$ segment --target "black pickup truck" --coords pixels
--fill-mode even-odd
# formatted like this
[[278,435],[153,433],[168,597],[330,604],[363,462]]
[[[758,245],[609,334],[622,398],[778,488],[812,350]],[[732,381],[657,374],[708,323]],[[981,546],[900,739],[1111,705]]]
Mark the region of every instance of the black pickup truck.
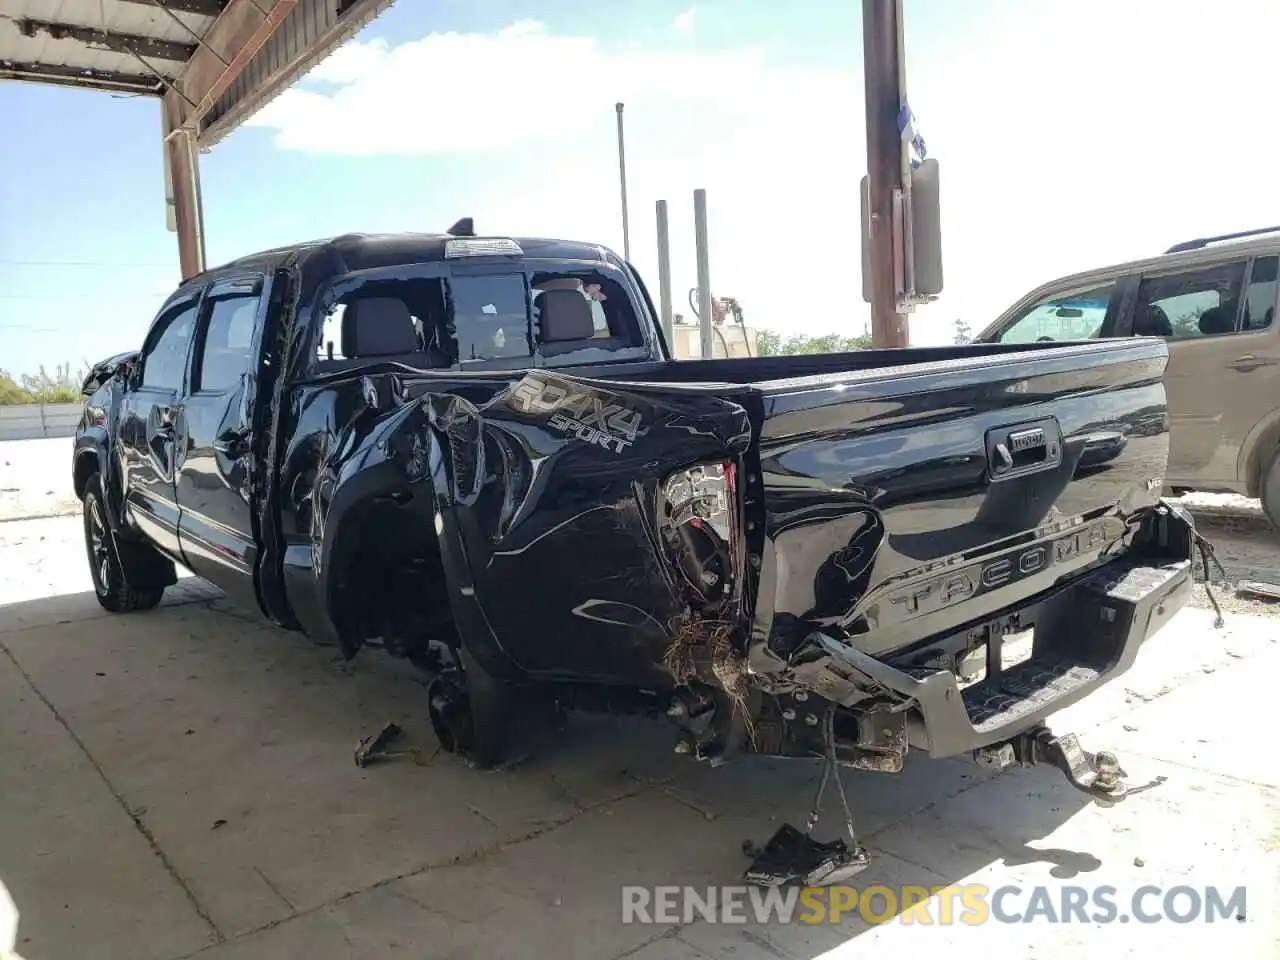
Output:
[[718,762],[737,752],[824,757],[832,764],[896,773],[910,748],[938,758],[972,751],[988,764],[1053,762],[1089,791],[1122,795],[1115,767],[1050,734],[1040,721],[1121,673],[1190,594],[1195,533],[1186,514],[1160,499],[1167,454],[1163,342],[1155,339],[956,347],[684,362],[671,360],[644,284],[632,266],[599,244],[476,236],[464,224],[442,235],[349,236],[255,254],[185,281],[166,302],[139,351],[102,362],[90,374],[73,456],[96,595],[113,612],[154,607],[181,563],[246,607],[350,655],[374,645],[432,671],[429,712],[443,746],[482,764],[500,763],[512,732],[545,707],[664,713],[678,726],[677,750]]

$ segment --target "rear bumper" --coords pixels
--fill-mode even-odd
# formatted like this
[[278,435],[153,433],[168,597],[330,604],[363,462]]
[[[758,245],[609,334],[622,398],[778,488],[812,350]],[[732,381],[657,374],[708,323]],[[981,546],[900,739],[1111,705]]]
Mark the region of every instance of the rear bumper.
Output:
[[988,643],[996,649],[987,662],[999,664],[1003,632],[1012,618],[1035,626],[1032,656],[1013,667],[997,668],[981,681],[963,690],[952,670],[920,668],[877,660],[826,634],[812,634],[808,639],[830,657],[821,673],[832,673],[864,689],[887,688],[908,704],[907,738],[911,746],[935,758],[953,756],[1010,739],[1034,726],[1050,714],[1073,704],[1129,669],[1144,642],[1168,622],[1189,598],[1194,583],[1190,559],[1118,560],[988,626]]

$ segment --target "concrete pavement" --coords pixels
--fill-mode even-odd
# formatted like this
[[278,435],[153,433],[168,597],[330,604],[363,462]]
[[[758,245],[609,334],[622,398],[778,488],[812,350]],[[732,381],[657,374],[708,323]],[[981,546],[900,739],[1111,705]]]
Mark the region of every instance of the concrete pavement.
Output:
[[[1047,768],[988,776],[967,760],[910,762],[901,777],[845,774],[857,822],[876,856],[859,884],[1114,885],[1123,895],[1142,884],[1249,885],[1246,919],[1212,924],[870,924],[854,913],[835,925],[622,924],[622,885],[735,884],[744,866],[742,840],[763,841],[784,819],[802,825],[819,770],[804,762],[743,761],[713,771],[670,753],[670,732],[643,720],[579,718],[513,770],[480,773],[439,752],[426,721],[424,692],[417,677],[372,651],[347,665],[334,653],[233,610],[202,582],[185,578],[156,612],[117,618],[103,613],[90,593],[77,518],[0,523],[0,875],[21,911],[19,952],[26,958],[235,958],[525,957],[644,958],[887,956],[933,949],[961,956],[1140,956],[1211,949],[1243,957],[1280,956],[1275,904],[1280,857],[1280,755],[1270,734],[1280,660],[1276,621],[1236,615],[1218,632],[1206,610],[1188,610],[1147,646],[1131,673],[1057,719],[1055,726],[1079,731],[1087,746],[1115,746],[1133,783],[1167,779],[1110,810],[1092,804]],[[400,722],[414,755],[360,770],[351,761],[355,742],[388,720]]]

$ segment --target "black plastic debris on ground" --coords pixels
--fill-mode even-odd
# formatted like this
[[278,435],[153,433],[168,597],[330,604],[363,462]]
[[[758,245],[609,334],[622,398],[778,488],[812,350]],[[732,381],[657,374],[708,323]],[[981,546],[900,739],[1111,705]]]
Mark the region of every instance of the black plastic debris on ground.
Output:
[[354,758],[357,766],[363,768],[379,760],[386,759],[400,754],[389,754],[388,747],[403,732],[401,727],[393,722],[387,722],[377,734],[365,738],[360,741],[355,751]]

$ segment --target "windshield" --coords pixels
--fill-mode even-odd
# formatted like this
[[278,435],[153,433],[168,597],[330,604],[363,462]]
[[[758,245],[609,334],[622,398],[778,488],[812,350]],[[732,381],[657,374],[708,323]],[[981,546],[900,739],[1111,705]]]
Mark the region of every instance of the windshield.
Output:
[[1052,297],[1036,303],[994,337],[997,342],[1010,343],[1027,343],[1043,341],[1067,341],[1091,339],[1100,336],[1114,284],[1109,284],[1100,288]]

